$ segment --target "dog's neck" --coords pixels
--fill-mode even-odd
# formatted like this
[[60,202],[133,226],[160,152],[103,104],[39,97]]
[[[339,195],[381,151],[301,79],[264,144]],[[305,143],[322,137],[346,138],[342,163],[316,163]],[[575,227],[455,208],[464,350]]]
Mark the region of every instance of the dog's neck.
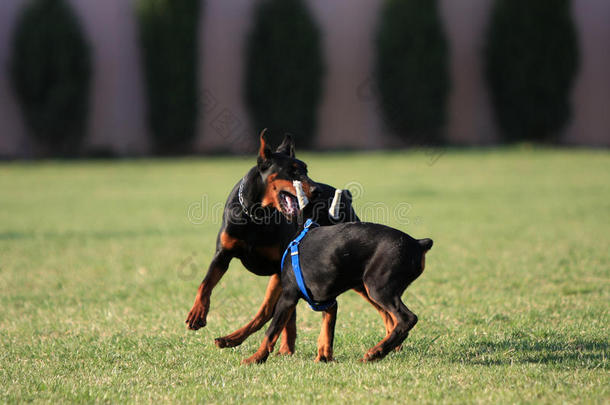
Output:
[[260,205],[261,200],[264,193],[264,183],[256,166],[251,168],[242,179],[238,191],[238,199],[244,213],[249,216],[253,216]]

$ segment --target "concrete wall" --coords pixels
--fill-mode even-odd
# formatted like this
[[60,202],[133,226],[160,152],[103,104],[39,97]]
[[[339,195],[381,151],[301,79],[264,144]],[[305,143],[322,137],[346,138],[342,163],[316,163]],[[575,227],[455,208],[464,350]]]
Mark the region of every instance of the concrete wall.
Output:
[[382,147],[390,141],[383,128],[379,112],[378,104],[372,86],[374,46],[373,42],[381,0],[335,0],[331,2],[323,0],[311,0],[310,4],[312,12],[322,30],[322,36],[326,73],[323,92],[318,114],[318,132],[316,143],[323,148],[375,148]]
[[573,144],[605,146],[610,145],[610,0],[578,0],[573,3],[574,17],[578,29],[581,57],[580,71],[575,86],[572,99],[573,111],[573,119],[566,132],[565,137],[566,142]]
[[125,0],[70,0],[82,22],[92,48],[94,69],[92,98],[90,107],[89,130],[85,143],[86,149],[101,150],[110,150],[120,154],[142,154],[148,150],[149,145],[145,122],[145,102],[140,53],[137,43],[137,29],[132,2]]
[[206,0],[203,15],[203,23],[200,36],[201,76],[200,92],[202,104],[196,147],[198,151],[212,151],[216,150],[240,152],[246,152],[255,148],[253,130],[250,125],[247,111],[243,102],[243,84],[245,39],[250,26],[254,2],[250,0]]
[[[92,60],[94,68],[90,105],[89,128],[85,140],[85,149],[99,151],[109,151],[119,154],[142,154],[148,151],[149,145],[145,122],[145,99],[143,91],[141,62],[137,42],[136,24],[132,4],[129,0],[69,0],[80,19],[92,50]],[[25,4],[26,0],[3,0],[0,4],[0,99],[0,156],[28,156],[31,152],[31,143],[13,92],[10,86],[8,74],[8,61],[13,30],[21,7]]]
[[488,23],[492,2],[488,0],[442,0],[440,4],[441,8],[441,15],[445,22],[445,31],[449,41],[450,53],[451,90],[449,100],[449,112],[447,133],[452,141],[458,144],[468,144],[472,145],[489,144],[498,140],[498,132],[495,126],[488,94],[483,73],[483,52],[485,33]]
[[[394,146],[394,137],[384,128],[372,83],[373,43],[381,0],[308,0],[312,13],[321,27],[326,67],[325,87],[319,109],[317,144],[323,148],[376,148]],[[81,19],[92,46],[95,69],[89,126],[86,142],[87,149],[110,150],[119,154],[141,154],[149,151],[145,114],[145,98],[140,57],[137,45],[136,23],[131,0],[70,0]],[[196,150],[204,152],[221,150],[243,152],[254,149],[253,134],[261,129],[251,127],[243,100],[244,46],[255,2],[251,0],[206,0],[200,37],[202,113],[199,120]],[[448,135],[457,144],[491,144],[499,139],[482,73],[482,48],[492,0],[439,0],[450,46],[452,87],[449,102]],[[577,23],[581,48],[581,65],[573,95],[573,118],[563,138],[567,143],[610,146],[610,6],[608,0],[573,0],[574,18]],[[8,80],[7,67],[11,38],[17,13],[26,0],[1,0],[0,9],[0,156],[25,156],[30,150],[24,124]]]

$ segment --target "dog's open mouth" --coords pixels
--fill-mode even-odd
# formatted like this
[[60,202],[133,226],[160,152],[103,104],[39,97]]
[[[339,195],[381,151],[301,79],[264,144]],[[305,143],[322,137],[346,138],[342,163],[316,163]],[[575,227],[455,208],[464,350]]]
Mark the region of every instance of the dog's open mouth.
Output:
[[281,210],[284,214],[290,217],[293,217],[297,215],[299,210],[299,205],[298,200],[296,196],[286,191],[280,191],[278,196]]

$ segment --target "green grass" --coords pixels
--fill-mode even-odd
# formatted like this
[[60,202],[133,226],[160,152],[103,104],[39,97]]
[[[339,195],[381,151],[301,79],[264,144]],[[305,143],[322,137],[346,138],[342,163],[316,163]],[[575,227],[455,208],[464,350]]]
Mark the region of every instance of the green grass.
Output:
[[[436,243],[427,258],[426,272],[405,292],[404,301],[421,319],[400,351],[376,364],[360,364],[358,359],[383,336],[383,325],[376,311],[352,291],[340,296],[335,346],[336,363],[313,364],[321,316],[299,303],[297,353],[289,358],[272,356],[265,365],[242,367],[239,361],[253,353],[262,339],[262,330],[237,348],[218,350],[212,340],[239,327],[253,316],[261,300],[268,279],[253,276],[235,261],[213,295],[207,327],[197,332],[186,331],[184,321],[213,250],[222,204],[232,186],[252,164],[255,158],[216,158],[156,161],[4,163],[0,170],[0,402],[47,401],[193,402],[210,403],[275,401],[284,403],[347,402],[609,403],[610,203],[610,153],[603,151],[494,149],[481,151],[448,151],[432,166],[424,153],[397,153],[301,155],[309,163],[311,178],[341,187],[355,180],[360,194],[354,204],[363,218],[391,224],[419,238],[432,237]],[[206,205],[207,216],[197,215],[193,224],[186,213],[199,205]]]

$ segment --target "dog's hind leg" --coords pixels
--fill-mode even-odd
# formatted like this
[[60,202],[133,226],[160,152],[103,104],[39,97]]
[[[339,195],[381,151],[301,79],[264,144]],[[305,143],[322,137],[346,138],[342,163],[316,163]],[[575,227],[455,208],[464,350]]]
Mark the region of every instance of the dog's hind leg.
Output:
[[318,354],[315,360],[317,362],[328,362],[333,361],[333,348],[334,334],[338,304],[336,304],[323,312],[323,322],[321,331],[318,340]]
[[417,316],[406,307],[400,298],[400,294],[396,294],[388,295],[386,291],[364,284],[371,299],[388,312],[394,321],[394,326],[390,334],[383,339],[365,354],[362,361],[374,361],[382,358],[401,344],[406,338],[411,330],[417,322]]
[[364,298],[368,302],[378,311],[382,318],[386,331],[386,338],[390,334],[394,326],[394,322],[393,319],[388,312],[371,299],[363,285],[352,289]]
[[[281,294],[282,289],[279,275],[274,273],[269,281],[263,302],[259,310],[253,319],[246,325],[234,332],[226,336],[214,339],[216,346],[220,348],[233,347],[240,345],[248,337],[257,331],[272,318],[274,308]],[[296,337],[296,320],[294,330],[294,338],[290,343],[294,352],[294,344]]]
[[289,296],[285,294],[282,294],[276,305],[273,316],[273,319],[266,333],[262,343],[257,352],[250,357],[242,361],[242,364],[262,363],[265,362],[271,352],[273,352],[274,346],[282,330],[286,325],[290,319],[296,307],[298,300],[296,296]]

